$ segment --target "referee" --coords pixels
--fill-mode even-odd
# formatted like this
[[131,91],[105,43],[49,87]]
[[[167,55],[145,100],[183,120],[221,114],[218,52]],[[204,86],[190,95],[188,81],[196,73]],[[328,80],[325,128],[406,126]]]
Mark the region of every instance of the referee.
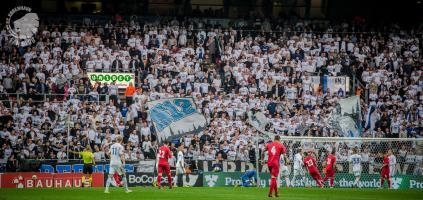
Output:
[[83,168],[82,185],[83,186],[84,186],[86,178],[86,177],[90,177],[88,178],[89,182],[89,186],[91,186],[92,182],[92,176],[93,168],[92,170],[93,165],[95,165],[94,155],[90,146],[91,145],[87,145],[87,147],[81,152],[70,151],[71,153],[78,154],[81,156],[82,156],[84,164]]

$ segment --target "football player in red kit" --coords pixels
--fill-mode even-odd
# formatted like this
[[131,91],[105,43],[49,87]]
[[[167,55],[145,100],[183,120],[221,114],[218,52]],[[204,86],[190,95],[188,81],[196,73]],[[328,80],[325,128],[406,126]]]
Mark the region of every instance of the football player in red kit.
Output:
[[157,168],[158,174],[157,181],[157,185],[160,190],[161,186],[161,178],[163,173],[167,175],[169,187],[171,190],[172,186],[172,179],[170,171],[170,166],[168,162],[168,159],[172,158],[172,156],[171,152],[169,148],[169,141],[165,141],[163,145],[163,146],[160,147],[157,155],[158,163]]
[[273,190],[275,194],[275,197],[278,197],[277,186],[277,181],[276,183],[277,178],[279,175],[279,163],[280,155],[285,153],[286,151],[285,147],[280,141],[280,136],[276,135],[273,142],[267,144],[265,147],[268,153],[268,158],[267,163],[269,170],[271,174],[271,181],[268,196],[272,197]]
[[305,165],[308,169],[309,173],[319,186],[322,188],[324,187],[321,176],[317,168],[316,162],[315,158],[310,155],[309,154],[308,152],[304,152],[304,167]]
[[335,156],[335,149],[333,149],[331,153],[327,156],[325,164],[326,164],[326,169],[325,167],[326,174],[325,179],[324,177],[323,183],[327,181],[328,179],[330,180],[329,185],[329,187],[333,188],[334,184],[335,170],[336,157]]
[[385,153],[383,159],[383,164],[381,169],[381,173],[380,188],[383,188],[384,186],[384,179],[387,179],[388,185],[389,190],[391,186],[390,174],[389,159],[389,155]]

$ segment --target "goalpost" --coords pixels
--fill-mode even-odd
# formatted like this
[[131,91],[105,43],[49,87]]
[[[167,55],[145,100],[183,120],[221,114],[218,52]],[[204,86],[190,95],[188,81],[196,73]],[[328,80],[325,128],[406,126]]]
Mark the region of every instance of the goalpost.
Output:
[[[406,188],[416,188],[423,187],[423,138],[362,138],[356,137],[352,138],[336,137],[281,137],[281,141],[285,146],[287,150],[286,154],[289,160],[289,164],[287,166],[289,170],[289,180],[293,179],[293,166],[294,156],[301,147],[303,152],[314,152],[316,156],[316,163],[322,177],[326,177],[323,171],[324,161],[333,148],[336,152],[335,156],[337,160],[335,168],[335,187],[348,188],[352,187],[373,188],[378,188],[380,185],[380,171],[382,164],[384,154],[390,154],[390,174],[392,182],[391,185],[393,189]],[[353,184],[357,174],[353,172],[353,164],[350,158],[354,150],[361,156],[360,165],[360,180],[357,185]],[[298,181],[295,181],[294,187],[316,186],[314,180],[309,176],[306,168],[304,168],[305,178],[296,177]],[[265,172],[262,176],[268,172],[266,164],[261,168],[261,172]],[[281,186],[286,186],[285,180],[281,178]],[[259,175],[257,179],[258,186],[260,182]],[[293,183],[289,183],[291,188]],[[270,137],[270,134],[265,134]]]

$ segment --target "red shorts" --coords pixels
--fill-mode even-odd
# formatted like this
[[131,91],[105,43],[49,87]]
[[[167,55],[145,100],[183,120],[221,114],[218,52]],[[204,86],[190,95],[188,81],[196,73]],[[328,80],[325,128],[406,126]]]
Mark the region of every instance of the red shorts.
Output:
[[326,177],[334,177],[335,172],[334,171],[333,169],[326,169]]
[[317,180],[321,180],[322,178],[319,172],[317,171],[310,171],[309,174],[310,172],[310,177],[311,175],[313,179]]
[[382,177],[387,178],[389,178],[389,172],[390,174],[389,170],[390,172],[389,168],[382,168],[381,173],[381,177],[384,178]]
[[268,166],[270,174],[275,177],[278,177],[279,173],[279,166]]
[[163,174],[163,173],[167,175],[170,175],[170,165],[166,164],[159,164],[158,167],[158,172],[159,174]]

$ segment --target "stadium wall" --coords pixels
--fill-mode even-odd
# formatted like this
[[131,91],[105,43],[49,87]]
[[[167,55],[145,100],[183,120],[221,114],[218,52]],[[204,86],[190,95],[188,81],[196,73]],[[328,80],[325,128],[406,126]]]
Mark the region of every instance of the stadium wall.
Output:
[[[43,162],[41,163],[39,172],[52,173],[63,173],[72,172],[77,173],[82,172],[83,166],[78,160],[74,162],[57,163],[53,162]],[[244,161],[221,161],[219,166],[221,166],[219,172],[244,172],[251,169],[255,169],[255,165],[253,163]],[[132,162],[128,161],[125,167],[126,172],[130,173],[135,172],[153,172],[152,161],[141,161],[137,162],[133,161]],[[418,166],[419,162],[398,162],[396,165],[396,174],[400,174],[409,175],[413,174],[413,170]],[[382,165],[382,162],[362,162],[363,174],[379,174],[379,170]],[[197,171],[206,172],[211,172],[215,171],[216,161],[194,161]],[[352,165],[347,161],[337,161],[336,166],[337,172],[342,173],[352,173]],[[96,162],[98,163],[92,167],[94,172],[101,172],[108,173],[109,165],[107,162]],[[259,164],[259,172],[268,172],[267,165]],[[322,161],[317,161],[318,169],[322,167]],[[290,170],[292,166],[287,166]]]

